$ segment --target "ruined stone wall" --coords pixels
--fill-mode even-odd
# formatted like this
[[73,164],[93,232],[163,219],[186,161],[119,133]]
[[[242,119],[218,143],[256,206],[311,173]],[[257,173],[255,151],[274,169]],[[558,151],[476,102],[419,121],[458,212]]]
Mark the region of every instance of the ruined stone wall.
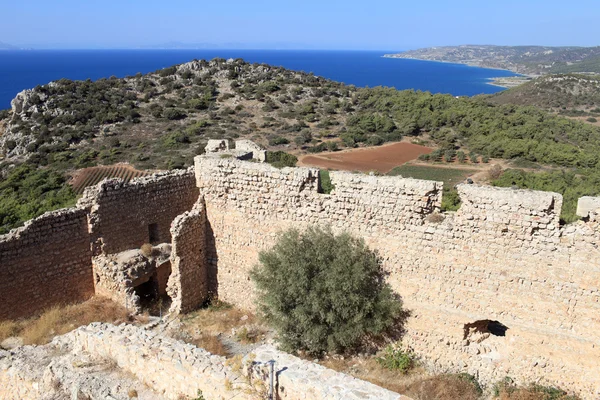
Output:
[[91,265],[91,255],[88,236],[86,210],[78,208],[71,208],[46,213],[38,218],[28,221],[25,226],[0,237],[0,319],[14,319],[32,315],[52,306],[86,300],[94,294],[94,286]]
[[[404,343],[413,347],[435,371],[471,372],[487,385],[510,375],[521,382],[537,381],[561,386],[590,399],[600,396],[600,376],[596,373],[600,360],[600,272],[599,229],[597,223],[581,223],[560,227],[559,221],[562,199],[558,194],[465,185],[458,186],[463,205],[458,212],[445,214],[443,221],[429,217],[440,207],[441,183],[398,178],[357,175],[339,172],[330,173],[335,189],[330,195],[318,193],[317,170],[304,168],[278,170],[269,166],[233,160],[196,157],[197,183],[205,200],[212,252],[210,256],[221,299],[249,308],[254,307],[254,289],[247,272],[258,262],[258,252],[275,244],[277,232],[292,226],[301,228],[310,224],[329,224],[337,231],[348,231],[362,238],[382,255],[390,284],[402,297],[411,314]],[[484,320],[497,321],[507,328],[503,336],[469,330],[466,325]]]
[[159,244],[171,241],[170,226],[176,216],[191,209],[198,198],[198,191],[194,184],[194,173],[190,170],[159,173],[136,179],[126,183],[119,179],[108,179],[94,187],[87,189],[81,204],[90,208],[90,227],[94,254],[111,254],[134,248],[139,248],[145,243]]
[[204,399],[234,399],[247,400],[264,398],[268,387],[268,362],[274,360],[276,398],[283,400],[411,400],[372,384],[281,352],[268,345],[261,346],[241,360],[211,354],[205,350],[139,327],[124,324],[117,326],[101,323],[93,323],[61,336],[44,346],[25,346],[10,352],[0,351],[0,398],[13,400],[48,398],[87,398],[93,400],[113,399],[118,400],[131,398],[127,390],[135,388],[140,399],[197,399],[200,391]]
[[176,313],[192,311],[202,305],[208,299],[208,282],[206,252],[206,219],[203,199],[199,198],[193,209],[177,217],[171,225],[172,246],[171,259],[171,275],[168,282],[167,292],[172,300],[171,311]]

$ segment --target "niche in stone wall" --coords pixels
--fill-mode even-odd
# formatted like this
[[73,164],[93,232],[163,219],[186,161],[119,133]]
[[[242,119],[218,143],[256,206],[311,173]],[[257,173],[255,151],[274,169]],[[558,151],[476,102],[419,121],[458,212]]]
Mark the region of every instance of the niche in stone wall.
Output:
[[480,320],[470,323],[465,324],[463,328],[464,334],[463,339],[472,342],[479,343],[491,336],[497,336],[502,337],[506,336],[506,331],[509,329],[505,325],[495,320],[489,320]]

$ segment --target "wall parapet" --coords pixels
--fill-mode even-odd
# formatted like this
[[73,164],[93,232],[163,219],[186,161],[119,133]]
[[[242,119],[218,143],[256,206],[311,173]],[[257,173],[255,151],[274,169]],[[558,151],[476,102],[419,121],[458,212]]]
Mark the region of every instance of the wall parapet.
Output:
[[94,187],[86,189],[78,205],[89,209],[89,220],[94,256],[101,253],[112,254],[139,247],[146,243],[154,244],[171,241],[170,225],[176,216],[191,209],[198,198],[198,190],[195,186],[193,169],[157,173],[153,175],[136,178],[129,182],[117,178],[104,180]]
[[91,255],[87,225],[87,214],[85,209],[75,207],[48,212],[32,220],[26,222],[24,226],[13,230],[7,234],[0,236],[0,319],[14,319],[32,315],[43,309],[57,304],[86,300],[94,294],[94,286],[91,268]]
[[[246,308],[254,308],[255,293],[249,282],[249,272],[258,261],[259,252],[273,247],[280,231],[293,227],[301,230],[310,225],[329,225],[337,232],[346,231],[361,238],[380,254],[390,284],[414,315],[407,321],[405,341],[427,360],[433,371],[468,372],[477,376],[483,384],[490,384],[508,375],[520,378],[523,383],[538,381],[563,387],[589,399],[599,396],[600,377],[590,371],[600,358],[600,320],[596,317],[600,311],[600,230],[593,220],[560,226],[562,196],[554,193],[464,184],[457,187],[462,203],[458,211],[432,216],[441,206],[442,183],[394,177],[367,176],[335,171],[329,173],[335,188],[329,195],[319,193],[313,181],[305,182],[319,173],[315,168],[278,169],[269,166],[234,160],[205,159],[201,156],[195,159],[197,184],[206,203],[207,220],[213,234],[211,263],[217,275],[219,298]],[[465,336],[465,326],[486,327],[488,323],[506,327],[497,337],[486,331],[478,332],[484,340],[473,344]]]

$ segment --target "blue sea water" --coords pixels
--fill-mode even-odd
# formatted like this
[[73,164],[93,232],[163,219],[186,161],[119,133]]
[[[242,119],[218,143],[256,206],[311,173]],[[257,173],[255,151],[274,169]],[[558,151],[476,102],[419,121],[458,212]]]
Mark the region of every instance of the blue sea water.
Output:
[[32,50],[28,51],[0,51],[0,109],[9,108],[11,99],[22,90],[63,78],[78,80],[115,76],[122,77],[139,73],[145,73],[194,59],[231,58],[242,58],[250,62],[264,63],[307,72],[334,80],[362,87],[385,86],[401,89],[414,89],[439,93],[449,93],[457,96],[495,93],[503,89],[488,84],[488,79],[493,77],[516,76],[513,72],[473,67],[463,65],[404,59],[391,59],[381,57],[386,51],[314,51],[278,50]]

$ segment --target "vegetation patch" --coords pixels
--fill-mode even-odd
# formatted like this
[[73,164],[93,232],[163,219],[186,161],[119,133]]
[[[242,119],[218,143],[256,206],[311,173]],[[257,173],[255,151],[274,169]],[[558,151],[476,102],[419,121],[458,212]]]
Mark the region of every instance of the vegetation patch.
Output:
[[459,169],[430,166],[404,165],[395,168],[387,174],[391,176],[400,176],[427,180],[442,181],[444,184],[441,209],[444,211],[456,211],[460,206],[460,199],[455,186],[477,171],[473,169]]
[[95,297],[82,303],[64,306],[56,306],[48,309],[39,316],[24,320],[15,321],[7,320],[0,322],[0,342],[8,337],[17,336],[22,338],[24,344],[33,344],[38,345],[50,342],[54,336],[62,335],[82,326],[95,322],[119,323],[132,321],[127,310],[108,299],[100,297]]
[[266,151],[266,162],[277,168],[292,167],[296,166],[298,159],[297,157],[291,154],[281,151]]
[[313,354],[328,352],[351,352],[356,350],[367,336],[381,335],[397,323],[401,314],[401,303],[384,279],[381,258],[366,246],[363,240],[354,238],[348,234],[335,235],[328,229],[310,227],[304,233],[294,229],[282,233],[274,247],[270,250],[261,252],[259,256],[260,263],[250,273],[258,289],[259,307],[266,320],[278,333],[280,342],[286,350],[303,350]]

